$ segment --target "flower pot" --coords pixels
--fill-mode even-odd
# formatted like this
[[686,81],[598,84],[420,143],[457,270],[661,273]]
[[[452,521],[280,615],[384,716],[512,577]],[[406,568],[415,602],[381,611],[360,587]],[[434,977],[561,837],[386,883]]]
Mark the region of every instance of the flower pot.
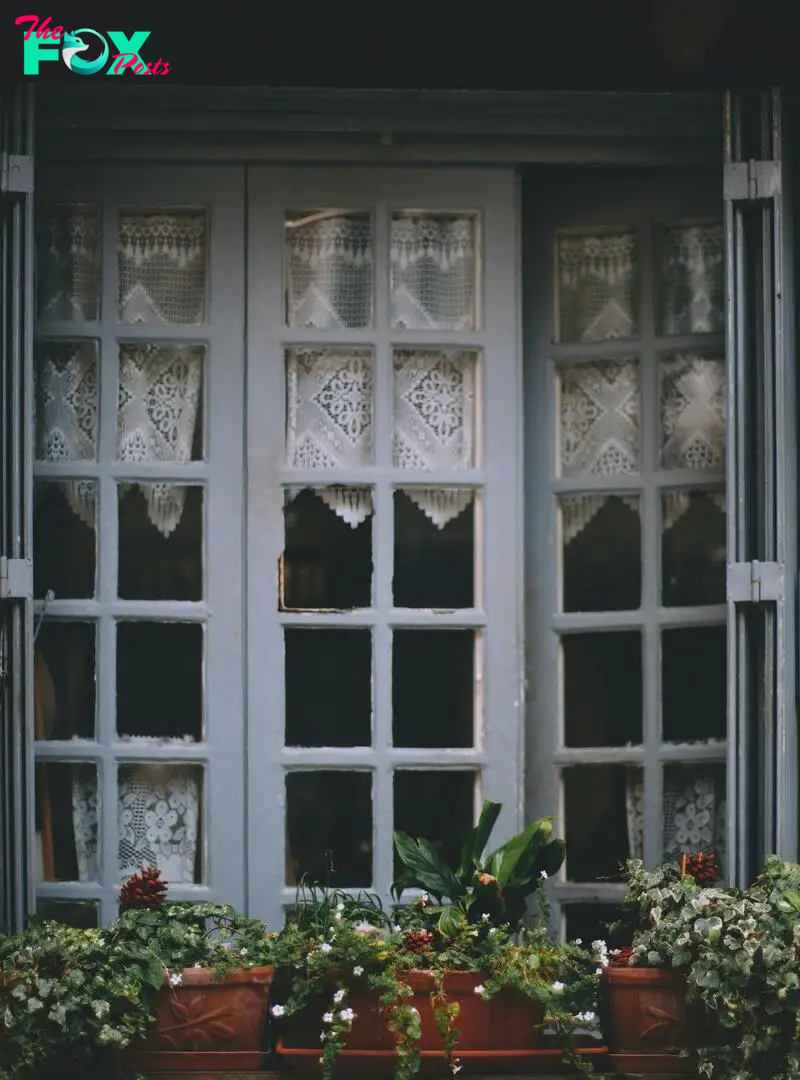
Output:
[[678,970],[640,967],[608,967],[602,976],[600,990],[601,1019],[605,1041],[609,1049],[609,1064],[617,1071],[629,1073],[671,1073],[696,1071],[696,1066],[691,1057],[681,1057],[679,1052],[698,1046],[698,1024],[686,1004],[686,974]]
[[183,969],[181,982],[178,986],[165,985],[157,994],[154,1007],[155,1022],[140,1043],[132,1046],[124,1053],[126,1064],[143,1071],[255,1070],[261,1066],[265,1052],[263,1040],[268,1012],[269,990],[275,970],[270,966],[229,973],[222,981],[214,981],[211,968]]
[[[459,1032],[457,1051],[510,1050],[529,1050],[538,1048],[544,1011],[539,1003],[512,991],[504,991],[487,1001],[475,992],[475,988],[486,982],[489,975],[470,972],[452,971],[445,974],[443,988],[448,1003],[457,1002],[461,1008],[454,1023]],[[345,1044],[347,1050],[393,1051],[395,1046],[393,1034],[388,1028],[386,1015],[381,1010],[379,994],[366,988],[349,992],[343,1006],[352,1008],[356,1015]],[[437,1028],[431,996],[436,990],[433,974],[423,971],[406,971],[402,980],[413,990],[413,996],[404,1000],[419,1011],[422,1031],[420,1049],[424,1051],[443,1051],[445,1043]],[[322,1013],[330,1008],[331,995],[325,995],[318,1006],[287,1032],[283,1044],[287,1049],[314,1046],[319,1050]]]

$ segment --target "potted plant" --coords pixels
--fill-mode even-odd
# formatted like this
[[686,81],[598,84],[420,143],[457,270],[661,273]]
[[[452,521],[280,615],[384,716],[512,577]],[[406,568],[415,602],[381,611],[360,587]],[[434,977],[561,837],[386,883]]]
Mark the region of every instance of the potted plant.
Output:
[[[353,897],[325,889],[304,890],[275,945],[278,968],[292,971],[291,983],[271,1012],[287,1026],[277,1048],[291,1063],[320,1065],[327,1080],[340,1054],[375,1071],[393,1067],[397,1080],[410,1080],[425,1059],[444,1060],[456,1074],[466,1059],[496,1063],[505,1057],[521,1065],[536,1053],[560,1057],[560,1051],[541,1051],[540,1034],[545,1019],[557,1031],[570,1062],[586,1066],[576,1047],[575,1032],[594,1023],[595,964],[589,953],[576,946],[558,946],[549,940],[542,924],[547,912],[542,889],[547,876],[559,868],[564,855],[563,842],[552,838],[550,821],[537,822],[486,857],[484,851],[501,806],[486,802],[478,824],[466,842],[458,867],[449,866],[436,845],[396,833],[395,848],[403,869],[392,891],[397,902],[408,887],[424,890],[418,900],[392,913],[385,913],[376,897]],[[539,900],[538,920],[531,928],[521,925],[529,896]]]
[[249,1069],[260,1065],[273,967],[266,965],[272,942],[260,922],[243,917],[227,905],[166,902],[166,888],[158,871],[150,869],[133,876],[120,891],[121,917],[101,929],[81,930],[53,922],[36,924],[0,942],[0,1079],[20,1080],[90,1075],[123,1076],[136,1070]]

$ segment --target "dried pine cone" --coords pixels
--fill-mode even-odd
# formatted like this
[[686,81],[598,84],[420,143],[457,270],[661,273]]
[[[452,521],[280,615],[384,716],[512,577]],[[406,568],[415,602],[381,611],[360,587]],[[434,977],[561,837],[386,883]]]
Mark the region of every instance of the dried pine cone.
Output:
[[434,940],[434,934],[430,931],[426,929],[408,931],[405,937],[404,946],[405,951],[415,953],[423,951],[431,946]]
[[120,893],[120,907],[124,910],[136,908],[143,908],[152,909],[161,906],[165,902],[168,885],[161,880],[161,870],[149,866],[140,873],[132,875],[122,887]]
[[682,872],[694,878],[699,886],[712,886],[719,878],[720,870],[716,854],[712,851],[700,852],[684,855]]

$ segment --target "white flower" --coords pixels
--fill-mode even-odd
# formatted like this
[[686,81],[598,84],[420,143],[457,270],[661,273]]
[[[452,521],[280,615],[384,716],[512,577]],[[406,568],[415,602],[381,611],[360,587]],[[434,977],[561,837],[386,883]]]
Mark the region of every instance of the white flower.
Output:
[[551,990],[556,993],[560,993],[564,991],[566,987],[564,983],[559,981],[554,981],[551,986]]
[[320,946],[320,951],[324,953],[328,953],[332,950],[332,946],[327,942],[323,942]]
[[352,1022],[355,1017],[355,1014],[352,1008],[348,1008],[340,1011],[339,1015],[341,1020],[347,1023]]
[[451,1067],[451,1071],[454,1076],[458,1074],[463,1068],[462,1064],[458,1064],[454,1063]]
[[343,902],[339,902],[336,906],[336,911],[341,913],[344,912],[344,906]]
[[599,939],[592,941],[591,946],[596,960],[604,967],[608,965],[608,948],[605,941]]
[[393,925],[392,928],[392,932],[397,933],[401,932],[401,927],[398,925]]
[[353,975],[357,977],[362,975],[364,970],[362,966],[358,965],[353,968]]
[[182,974],[178,972],[174,972],[169,975],[169,984],[174,987],[182,985]]
[[549,875],[548,874],[543,868],[540,872],[540,878],[544,880],[547,880]]
[[602,975],[604,971],[604,967],[600,967],[596,968],[595,973],[597,975]]
[[497,928],[496,927],[492,927],[488,929],[488,934],[491,935],[495,934],[497,932]]
[[474,929],[470,932],[472,936],[476,937],[480,934],[479,933],[478,929]]
[[489,914],[484,912],[481,916],[481,920],[485,922],[488,922],[490,918]]
[[202,966],[200,962],[196,962],[194,966],[195,968],[199,968]]
[[579,1022],[589,1023],[593,1023],[597,1020],[595,1012],[584,1012],[582,1013],[578,1013],[575,1019]]
[[335,993],[333,999],[334,1003],[338,1004],[342,1002],[344,998],[346,993],[344,989],[338,989]]
[[574,943],[576,944],[574,945],[582,945],[582,939],[580,938],[576,938]]
[[377,930],[373,925],[361,919],[354,927],[355,932],[360,934],[373,933]]
[[474,987],[474,993],[477,995],[483,996],[485,992],[485,986],[481,984]]
[[326,1012],[322,1018],[324,1023],[328,1024],[332,1023],[334,1018],[332,1012]]
[[[324,1031],[320,1033],[320,1041],[324,1042],[327,1036],[326,1031],[325,1033]],[[322,1061],[321,1057],[319,1061]]]
[[245,947],[240,950],[240,955],[245,956],[247,955],[248,951]]
[[271,1008],[271,1012],[274,1017],[281,1017],[285,1015],[285,1009],[283,1005],[276,1004]]

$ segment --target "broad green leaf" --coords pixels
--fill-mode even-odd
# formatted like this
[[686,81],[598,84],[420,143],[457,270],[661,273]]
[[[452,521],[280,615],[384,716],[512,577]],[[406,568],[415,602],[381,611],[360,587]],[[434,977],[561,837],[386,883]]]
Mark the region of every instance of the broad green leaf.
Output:
[[407,872],[407,880],[413,881],[413,887],[418,887],[431,893],[437,898],[447,897],[455,900],[465,891],[439,852],[432,843],[424,839],[416,840],[404,833],[395,833],[394,842],[396,852]]
[[470,877],[473,866],[479,862],[485,849],[492,831],[502,808],[502,804],[497,803],[486,800],[483,805],[478,823],[464,843],[461,861],[457,874],[459,880],[465,881]]
[[444,908],[440,916],[438,926],[440,933],[445,936],[454,936],[465,927],[467,921],[463,912],[457,907],[452,906]]
[[552,819],[546,818],[533,823],[520,833],[510,839],[488,857],[489,872],[496,877],[501,890],[530,881],[540,849],[549,841],[552,833]]

